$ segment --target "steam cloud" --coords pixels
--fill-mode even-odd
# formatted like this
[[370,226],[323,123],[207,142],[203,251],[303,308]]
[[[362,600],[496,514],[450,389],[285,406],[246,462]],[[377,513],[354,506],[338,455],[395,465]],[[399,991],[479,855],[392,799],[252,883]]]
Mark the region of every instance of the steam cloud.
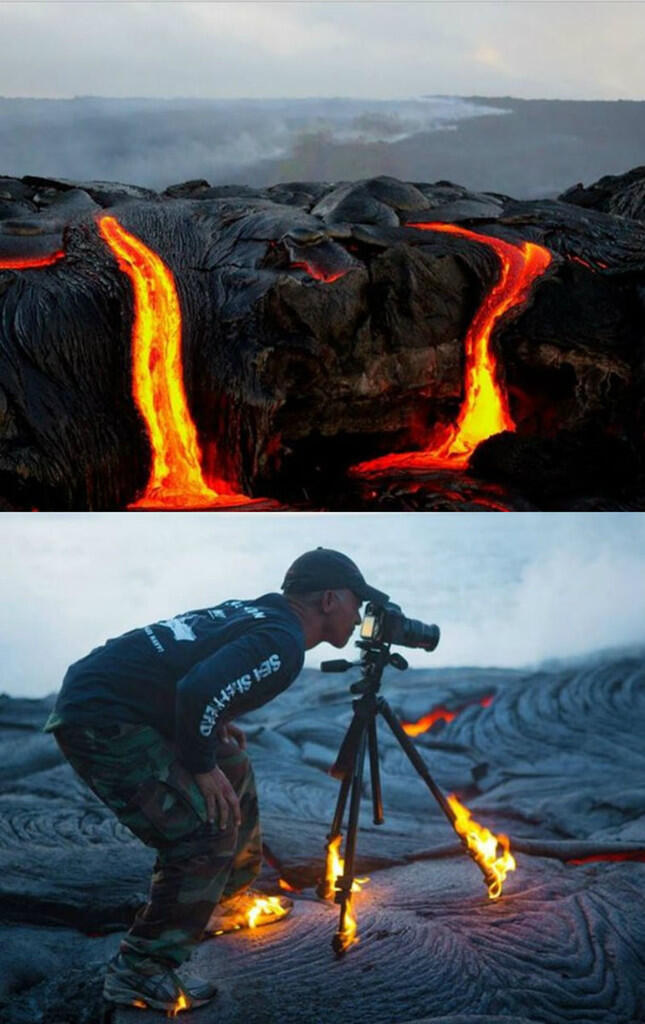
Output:
[[258,185],[273,184],[282,161],[286,173],[311,146],[354,145],[359,155],[362,147],[382,143],[391,144],[417,134],[447,127],[463,118],[493,112],[458,99],[394,101],[332,100],[128,100],[81,97],[72,100],[0,99],[0,150],[4,157],[0,173],[17,176],[32,174],[77,179],[117,180],[159,189],[180,181],[204,176],[212,184],[238,183]]

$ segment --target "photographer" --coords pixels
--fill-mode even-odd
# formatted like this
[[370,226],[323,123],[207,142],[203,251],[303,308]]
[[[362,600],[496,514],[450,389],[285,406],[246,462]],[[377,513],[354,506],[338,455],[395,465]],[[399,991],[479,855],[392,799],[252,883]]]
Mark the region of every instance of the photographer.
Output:
[[[53,732],[64,755],[93,791],[140,840],[158,851],[147,905],[139,911],[107,971],[103,997],[113,1003],[173,1010],[182,994],[188,1006],[199,1006],[213,998],[217,990],[211,982],[175,973],[197,942],[210,933],[243,926],[255,895],[249,887],[261,868],[261,845],[257,799],[243,733],[231,720],[265,704],[289,686],[301,671],[305,651],[325,642],[344,648],[359,620],[362,601],[384,602],[388,597],[368,585],[356,565],[347,556],[322,547],[299,557],[287,571],[280,594],[271,593],[252,600],[228,600],[214,607],[192,611],[129,632],[107,642],[70,667],[45,730]],[[269,924],[290,911],[292,902],[282,895],[274,912],[265,912],[258,923]]]

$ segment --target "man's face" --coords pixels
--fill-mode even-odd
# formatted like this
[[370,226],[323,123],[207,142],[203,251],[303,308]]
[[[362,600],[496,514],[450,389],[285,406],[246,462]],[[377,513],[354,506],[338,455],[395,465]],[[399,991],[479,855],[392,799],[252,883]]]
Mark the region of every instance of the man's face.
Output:
[[342,648],[347,644],[356,626],[361,624],[360,608],[362,603],[361,599],[350,590],[346,589],[325,592],[323,603],[326,620],[326,633],[325,640],[337,648]]

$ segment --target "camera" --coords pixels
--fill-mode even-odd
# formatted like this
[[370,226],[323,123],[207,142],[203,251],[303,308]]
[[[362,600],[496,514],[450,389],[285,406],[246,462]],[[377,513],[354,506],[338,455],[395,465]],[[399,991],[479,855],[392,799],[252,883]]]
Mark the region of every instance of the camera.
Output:
[[436,624],[426,624],[418,620],[408,619],[402,612],[400,607],[392,602],[380,605],[368,602],[360,631],[360,639],[380,644],[396,644],[412,648],[420,648],[430,651],[434,650],[439,642],[440,630]]

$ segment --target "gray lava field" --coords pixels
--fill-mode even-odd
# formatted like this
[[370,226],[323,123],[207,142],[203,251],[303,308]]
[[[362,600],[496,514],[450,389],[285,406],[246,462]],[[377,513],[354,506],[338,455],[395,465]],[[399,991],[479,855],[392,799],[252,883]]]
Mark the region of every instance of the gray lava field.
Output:
[[[482,877],[382,721],[378,726],[386,824],[373,826],[367,782],[358,841],[358,871],[371,879],[354,899],[360,940],[339,960],[331,950],[338,909],[314,896],[338,784],[328,773],[352,712],[347,677],[328,676],[307,669],[290,689],[243,721],[258,782],[266,854],[259,887],[275,893],[279,877],[294,887],[295,912],[281,924],[207,940],[197,948],[190,966],[220,983],[216,1001],[180,1017],[190,1024],[464,1024],[643,1024],[645,1013],[645,660],[638,652],[617,653],[536,670],[457,669],[417,670],[386,676],[382,691],[403,721],[415,722],[437,707],[452,713],[415,740],[438,784],[466,804],[480,823],[508,835],[517,863],[498,902],[489,900]],[[0,1015],[3,1024],[100,1024],[104,964],[146,893],[153,855],[123,828],[64,763],[52,738],[39,732],[53,701],[4,698],[0,698]],[[114,1024],[161,1023],[164,1014],[127,1008],[114,1013]]]

